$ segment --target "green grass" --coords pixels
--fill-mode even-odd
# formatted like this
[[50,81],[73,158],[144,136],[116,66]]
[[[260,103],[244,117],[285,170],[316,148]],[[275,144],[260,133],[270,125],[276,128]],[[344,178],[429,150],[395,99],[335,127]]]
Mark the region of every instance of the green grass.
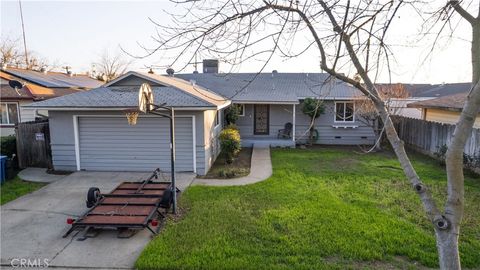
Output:
[[19,197],[32,192],[46,185],[45,183],[41,183],[29,182],[21,180],[17,175],[14,179],[8,180],[2,184],[0,188],[1,194],[1,205],[2,205]]
[[[435,240],[431,226],[425,217],[417,195],[412,191],[393,155],[384,153],[374,154],[361,154],[345,149],[301,150],[287,150],[273,149],[272,154],[274,173],[270,179],[253,185],[237,187],[217,187],[191,186],[182,196],[179,203],[185,215],[179,220],[169,220],[160,235],[150,242],[136,262],[138,269],[372,269],[415,269],[429,267],[438,267]],[[467,178],[465,182],[466,211],[460,238],[461,260],[465,268],[480,268],[480,179]],[[446,191],[446,177],[443,169],[434,161],[423,156],[413,155],[414,166],[423,180],[431,189],[439,203],[443,204]]]

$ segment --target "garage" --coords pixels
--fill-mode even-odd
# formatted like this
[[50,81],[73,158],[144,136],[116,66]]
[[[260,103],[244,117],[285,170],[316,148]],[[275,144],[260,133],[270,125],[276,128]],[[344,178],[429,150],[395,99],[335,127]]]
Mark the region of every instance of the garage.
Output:
[[[106,117],[78,116],[77,121],[78,130],[77,147],[80,170],[103,171],[150,171],[155,168],[159,167],[164,171],[170,171],[170,150],[169,119],[157,117],[139,117],[135,126],[128,125],[126,117]],[[195,140],[192,116],[175,117],[176,162],[176,172],[195,172],[195,154],[194,150]]]

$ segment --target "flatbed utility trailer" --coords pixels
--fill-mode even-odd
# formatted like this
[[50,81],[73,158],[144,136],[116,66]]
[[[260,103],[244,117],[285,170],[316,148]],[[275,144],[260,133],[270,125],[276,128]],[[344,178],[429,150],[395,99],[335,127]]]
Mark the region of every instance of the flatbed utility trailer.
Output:
[[158,227],[158,218],[162,219],[166,216],[160,210],[161,207],[167,212],[172,202],[173,196],[173,191],[171,182],[152,182],[153,178],[157,179],[161,169],[157,168],[148,179],[140,182],[122,182],[113,190],[108,194],[101,194],[98,188],[93,187],[89,189],[87,196],[87,205],[90,209],[76,219],[70,218],[66,222],[72,226],[63,236],[65,238],[72,232],[76,230],[84,230],[84,237],[79,240],[84,240],[90,229],[116,229],[120,231],[135,231],[147,228],[147,229],[154,234],[158,233],[152,227]]

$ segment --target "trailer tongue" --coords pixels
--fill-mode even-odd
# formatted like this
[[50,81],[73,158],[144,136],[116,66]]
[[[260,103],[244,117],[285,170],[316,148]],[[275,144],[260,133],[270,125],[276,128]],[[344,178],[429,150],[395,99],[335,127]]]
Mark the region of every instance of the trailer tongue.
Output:
[[[76,219],[69,218],[66,222],[72,226],[63,236],[65,238],[72,232],[76,230],[84,230],[84,235],[78,240],[83,240],[87,237],[87,233],[93,229],[115,229],[119,230],[119,234],[126,231],[131,232],[127,237],[132,235],[135,232],[146,228],[155,235],[158,231],[153,228],[158,226],[158,219],[163,219],[166,213],[172,204],[173,196],[173,190],[171,182],[153,182],[153,178],[158,179],[160,169],[156,168],[150,177],[143,181],[139,182],[124,182],[120,184],[108,194],[101,194],[98,188],[93,187],[89,189],[87,196],[87,207],[92,208]],[[164,209],[163,214],[159,209]]]

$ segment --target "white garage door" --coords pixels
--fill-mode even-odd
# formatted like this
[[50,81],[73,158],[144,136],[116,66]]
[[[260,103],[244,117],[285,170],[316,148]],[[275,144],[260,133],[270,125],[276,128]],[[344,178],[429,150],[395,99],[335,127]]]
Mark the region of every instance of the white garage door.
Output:
[[[149,117],[139,117],[135,126],[129,126],[125,117],[78,117],[78,123],[80,162],[80,168],[84,170],[105,171],[151,171],[159,167],[165,171],[170,171],[169,120],[165,118]],[[194,157],[193,153],[194,147],[192,121],[192,117],[175,117],[176,158],[176,171],[194,171]]]

